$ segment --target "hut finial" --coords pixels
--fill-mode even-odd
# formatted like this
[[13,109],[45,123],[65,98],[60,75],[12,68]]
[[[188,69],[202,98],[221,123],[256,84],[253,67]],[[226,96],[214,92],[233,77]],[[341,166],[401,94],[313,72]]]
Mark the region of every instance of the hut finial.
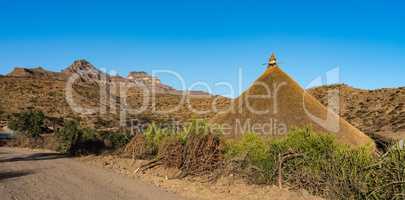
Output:
[[277,66],[277,61],[276,57],[274,53],[273,52],[269,60],[268,67],[272,67]]

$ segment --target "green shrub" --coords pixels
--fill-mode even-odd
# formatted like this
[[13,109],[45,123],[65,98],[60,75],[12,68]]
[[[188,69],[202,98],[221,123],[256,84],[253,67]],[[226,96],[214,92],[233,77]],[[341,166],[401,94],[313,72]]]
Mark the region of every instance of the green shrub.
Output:
[[275,162],[269,159],[269,149],[268,140],[254,133],[247,133],[240,138],[228,141],[225,148],[225,158],[228,160],[237,160],[242,161],[238,167],[242,168],[242,174],[247,174],[248,180],[258,184],[269,183],[268,178],[273,176],[269,174],[273,172]]
[[370,186],[370,190],[367,196],[368,199],[405,199],[405,150],[395,144],[388,152],[379,158],[375,164],[371,166],[369,170],[372,175],[372,178],[369,185]]
[[104,144],[99,138],[94,130],[90,129],[82,129],[77,121],[68,120],[64,122],[64,127],[57,132],[56,134],[59,144],[59,151],[73,155],[79,154],[94,153],[98,153],[104,148]]
[[59,151],[66,153],[75,153],[73,152],[79,141],[82,136],[82,131],[78,122],[72,120],[68,120],[64,122],[64,127],[59,130],[58,130],[56,134],[59,142]]
[[28,137],[34,138],[38,138],[42,132],[44,124],[44,120],[45,116],[42,112],[38,111],[28,110],[30,111],[23,112],[16,115],[13,119],[9,121],[8,126],[11,129],[18,132],[23,134]]
[[312,193],[333,199],[345,199],[349,198],[360,199],[367,197],[369,183],[372,179],[372,174],[366,169],[373,163],[374,159],[370,149],[366,147],[357,149],[353,149],[345,145],[341,145],[336,142],[334,137],[328,134],[317,134],[309,129],[296,129],[284,137],[273,139],[265,139],[254,134],[247,134],[241,139],[228,145],[227,151],[228,159],[236,156],[246,154],[248,163],[258,168],[249,176],[256,183],[278,184],[279,178],[286,184],[295,187],[304,188]]
[[[304,188],[313,193],[334,199],[363,199],[367,192],[367,184],[371,177],[366,168],[373,163],[374,158],[371,153],[371,149],[366,147],[363,148],[353,149],[348,146],[336,143],[335,138],[329,134],[317,134],[307,129],[298,129],[289,134],[286,138],[279,139],[272,142],[270,148],[272,149],[270,157],[278,162],[277,155],[283,155],[286,151],[290,151],[302,154],[302,156],[288,160],[283,165],[283,175],[282,179],[288,183],[298,187]],[[272,177],[272,181],[275,182],[276,177]]]
[[268,159],[269,149],[268,143],[267,145],[265,141],[265,140],[258,135],[253,133],[247,133],[240,139],[234,140],[230,140],[228,143],[226,150],[226,158],[241,157],[246,157],[251,163],[255,165],[260,166]]
[[159,149],[159,147],[164,139],[165,138],[175,134],[174,132],[167,128],[162,128],[157,126],[156,124],[152,123],[147,128],[144,134],[145,134],[145,137],[146,147],[151,155],[155,155],[158,153]]
[[108,140],[111,144],[111,148],[116,149],[118,149],[124,146],[129,143],[129,142],[132,138],[133,137],[127,134],[117,133],[106,133],[108,134],[104,134],[103,137],[104,140]]

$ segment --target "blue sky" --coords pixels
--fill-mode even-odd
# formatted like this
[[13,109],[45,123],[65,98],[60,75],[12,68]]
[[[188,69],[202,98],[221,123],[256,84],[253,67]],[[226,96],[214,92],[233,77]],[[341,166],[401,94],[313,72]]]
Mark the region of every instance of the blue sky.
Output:
[[[184,77],[188,86],[197,81],[206,81],[211,85],[219,81],[226,81],[236,86],[238,82],[238,69],[241,68],[243,73],[243,90],[263,72],[265,63],[272,52],[276,52],[282,68],[304,86],[317,77],[338,66],[341,71],[341,82],[360,88],[405,87],[405,1],[350,0],[328,1],[323,0],[309,1],[264,1],[259,0],[241,1],[232,0],[218,1],[211,0],[199,1],[184,0],[162,1],[96,1],[0,0],[0,74],[8,73],[14,66],[42,66],[50,70],[59,71],[69,65],[76,59],[85,58],[99,68],[114,69],[124,76],[129,71],[148,71],[166,69],[174,70]],[[162,76],[163,81],[178,88],[180,84],[171,77]],[[226,95],[224,89],[218,88],[212,92]]]

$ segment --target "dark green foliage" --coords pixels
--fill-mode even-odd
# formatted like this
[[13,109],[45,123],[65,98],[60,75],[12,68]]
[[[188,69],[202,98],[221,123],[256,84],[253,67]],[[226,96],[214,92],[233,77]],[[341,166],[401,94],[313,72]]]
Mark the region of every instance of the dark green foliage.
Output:
[[79,122],[67,120],[69,121],[65,121],[64,126],[64,127],[57,132],[57,136],[59,143],[60,141],[59,149],[61,152],[68,153],[72,153],[73,150],[77,144],[83,133],[78,123]]
[[90,129],[82,129],[77,121],[68,120],[64,122],[64,127],[57,132],[57,138],[59,142],[59,151],[73,155],[80,154],[94,153],[98,153],[104,148],[104,144],[98,137],[95,131]]
[[124,146],[129,143],[129,142],[132,138],[133,137],[127,134],[117,133],[107,133],[103,135],[103,139],[109,141],[109,142],[111,145],[110,149],[111,148],[114,149],[118,149]]
[[36,138],[40,137],[40,135],[42,132],[44,124],[44,120],[45,116],[42,112],[30,110],[28,111],[17,114],[16,115],[13,119],[9,121],[8,126],[11,129],[18,132],[23,134],[28,137]]

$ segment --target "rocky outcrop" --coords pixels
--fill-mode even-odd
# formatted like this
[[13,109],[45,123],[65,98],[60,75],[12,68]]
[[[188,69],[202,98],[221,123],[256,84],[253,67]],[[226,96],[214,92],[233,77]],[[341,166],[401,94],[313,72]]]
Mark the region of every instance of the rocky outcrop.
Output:
[[88,82],[92,82],[96,81],[97,82],[99,81],[104,77],[102,76],[106,77],[105,73],[104,73],[96,68],[89,62],[87,60],[81,59],[83,60],[77,60],[67,68],[64,70],[62,72],[65,77],[69,77],[75,74],[79,75],[82,81]]
[[58,73],[53,72],[49,71],[46,70],[41,67],[31,68],[27,68],[17,67],[13,69],[13,71],[8,74],[7,75],[7,76],[18,77],[25,77],[30,78],[28,77],[35,78],[53,78],[57,77]]
[[130,72],[127,77],[127,80],[141,84],[142,84],[150,88],[154,87],[153,88],[155,92],[169,92],[167,91],[173,92],[177,92],[175,89],[167,85],[161,83],[160,79],[158,77],[154,76],[142,71],[133,71],[135,72]]
[[140,81],[146,84],[160,84],[161,82],[159,78],[148,74],[145,72],[141,71],[137,72],[136,71],[134,72],[130,72],[127,79],[132,80]]

